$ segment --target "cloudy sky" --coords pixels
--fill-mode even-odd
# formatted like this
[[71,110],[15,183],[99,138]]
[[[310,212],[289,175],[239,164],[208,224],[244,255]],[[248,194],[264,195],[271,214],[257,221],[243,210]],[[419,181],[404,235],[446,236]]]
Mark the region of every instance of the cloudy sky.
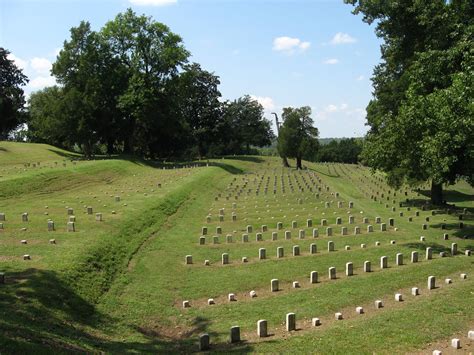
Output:
[[281,113],[282,106],[312,106],[313,117],[322,137],[344,137],[361,136],[366,132],[365,109],[372,93],[370,78],[374,66],[380,61],[380,41],[376,38],[373,27],[362,22],[361,17],[351,14],[352,7],[341,0],[57,0],[0,0],[0,45],[12,52],[11,56],[31,79],[25,91],[28,93],[56,83],[50,75],[51,65],[63,43],[69,36],[69,29],[84,20],[89,21],[94,29],[98,30],[118,13],[131,7],[139,14],[145,14],[168,25],[172,31],[182,36],[185,45],[192,54],[191,61],[199,62],[204,68],[221,77],[220,90],[224,99],[234,99],[246,94],[252,95],[265,107],[267,118],[272,119],[271,112]]

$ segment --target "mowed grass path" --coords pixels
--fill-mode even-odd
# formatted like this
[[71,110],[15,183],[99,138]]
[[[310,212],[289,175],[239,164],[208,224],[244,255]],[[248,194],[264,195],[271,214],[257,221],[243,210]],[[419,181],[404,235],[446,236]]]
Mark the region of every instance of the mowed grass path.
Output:
[[[39,166],[26,168],[7,155],[16,149],[11,145],[0,156],[11,167],[4,170],[0,186],[12,191],[0,199],[0,211],[8,215],[0,236],[0,269],[6,272],[8,282],[0,287],[1,334],[0,346],[8,352],[35,351],[177,352],[197,351],[197,335],[209,332],[213,351],[339,353],[406,352],[429,348],[429,344],[473,328],[473,259],[463,255],[466,249],[473,249],[472,189],[463,183],[447,194],[459,207],[471,209],[464,218],[464,229],[459,229],[458,210],[451,213],[424,211],[419,206],[399,207],[408,198],[422,202],[427,197],[404,189],[395,194],[365,168],[348,165],[309,164],[306,172],[282,171],[279,159],[249,157],[211,161],[212,166],[164,170],[137,162],[111,160],[71,163],[47,148],[36,160],[45,159]],[[287,312],[296,312],[299,331],[288,333],[284,330],[284,319]],[[232,325],[241,325],[243,343],[228,345],[229,330]],[[256,321],[266,318],[272,337],[256,338]],[[66,233],[67,206],[75,210],[77,232]],[[431,291],[425,290],[428,275],[436,275],[440,288]],[[452,242],[458,243],[459,255],[440,258],[439,251],[449,252]],[[281,291],[269,293],[271,278],[279,278]],[[205,245],[198,245],[202,226],[209,227]],[[310,271],[319,271],[319,284],[309,284]],[[254,227],[247,244],[241,241],[248,224]],[[354,263],[354,276],[344,276],[346,262]],[[324,217],[333,229],[333,236],[326,236],[326,227],[319,224]],[[376,311],[372,305],[377,298],[385,301],[387,307]],[[328,280],[328,267],[337,268],[338,280]],[[311,317],[320,317],[324,323],[315,329],[310,326]],[[389,269],[380,270],[380,256],[388,256]],[[362,267],[365,260],[372,261],[372,273],[364,273]],[[382,233],[374,217],[380,217],[389,229]],[[221,253],[229,253],[230,265],[220,265]],[[399,303],[393,301],[395,292],[403,292],[406,301]],[[47,232],[47,218],[55,221],[57,231]],[[404,266],[395,265],[396,253],[404,253]],[[426,246],[433,248],[433,260],[424,260]],[[261,241],[255,241],[262,225],[269,226]],[[266,248],[267,260],[258,260],[258,248]],[[411,251],[419,251],[419,263],[410,263]],[[355,317],[355,306],[364,306],[367,314]],[[332,320],[337,311],[342,311],[347,319],[336,322]],[[420,297],[410,296],[409,289],[416,286],[421,289]],[[211,243],[218,227],[223,228],[217,244]],[[363,217],[368,218],[375,231],[369,234]],[[292,256],[293,245],[300,245],[301,256]],[[284,247],[284,258],[276,258],[276,247]],[[30,222],[21,223],[22,212],[29,212]],[[335,242],[335,252],[327,252],[327,241]],[[193,255],[193,265],[185,265],[184,256]],[[311,243],[317,244],[317,254],[308,253]],[[228,293],[236,294],[237,302],[227,302]],[[190,300],[191,308],[182,309],[182,300]],[[103,213],[103,222],[95,221],[95,212]],[[454,284],[444,285],[444,277],[451,277]],[[300,289],[291,288],[292,281],[300,281]],[[361,234],[353,236],[354,226],[361,227]],[[291,240],[284,239],[284,230],[291,231]],[[299,229],[305,230],[305,239],[298,239]],[[312,238],[313,228],[319,228],[319,237]],[[93,216],[86,213],[86,206],[94,207]],[[223,222],[218,217],[220,208],[225,209]],[[468,273],[468,279],[460,281],[459,273]],[[395,227],[388,226],[388,218],[395,218]],[[51,184],[41,184],[45,177],[54,180]],[[251,290],[258,291],[255,299],[248,297]],[[208,306],[207,298],[214,298],[216,305]],[[341,226],[347,227],[348,235],[341,235]],[[284,229],[276,230],[276,223],[282,221]],[[306,227],[306,219],[312,219],[313,227]],[[272,232],[278,232],[278,240],[271,240]],[[226,243],[226,234],[232,235],[232,243]],[[22,260],[23,254],[31,254],[31,260]],[[57,245],[48,244],[50,238],[56,238]],[[336,225],[336,217],[342,217],[342,225]],[[298,228],[291,228],[291,221],[297,221]],[[430,225],[426,231],[420,227],[423,223]],[[349,224],[349,215],[354,216],[354,224]],[[237,220],[232,222],[231,213],[237,214]],[[446,231],[450,240],[441,238]],[[350,200],[355,207],[347,208]]]

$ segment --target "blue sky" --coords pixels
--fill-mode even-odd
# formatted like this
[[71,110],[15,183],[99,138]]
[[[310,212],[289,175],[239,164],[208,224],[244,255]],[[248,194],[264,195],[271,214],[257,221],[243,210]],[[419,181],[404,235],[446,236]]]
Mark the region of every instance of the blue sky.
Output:
[[281,112],[282,107],[307,105],[313,108],[313,117],[322,137],[342,137],[361,136],[366,132],[365,119],[365,108],[371,97],[372,89],[370,79],[373,68],[380,60],[380,41],[376,38],[373,27],[362,22],[361,17],[351,14],[352,7],[344,4],[342,0],[150,0],[0,0],[0,45],[11,51],[12,57],[30,78],[26,93],[54,84],[54,79],[49,74],[49,69],[64,41],[69,38],[69,29],[83,20],[89,21],[94,29],[98,30],[118,13],[130,7],[139,14],[145,14],[168,25],[172,31],[181,36],[187,49],[193,54],[190,60],[198,62],[206,69],[220,76],[221,83],[220,90],[224,99],[234,99],[246,94],[252,95],[264,105],[268,119],[273,119],[269,112]]

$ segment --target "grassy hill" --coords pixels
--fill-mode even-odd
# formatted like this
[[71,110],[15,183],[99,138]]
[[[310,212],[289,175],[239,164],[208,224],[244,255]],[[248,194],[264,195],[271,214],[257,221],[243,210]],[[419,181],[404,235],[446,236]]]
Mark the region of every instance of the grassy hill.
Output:
[[[5,284],[0,285],[0,347],[2,353],[91,352],[196,352],[198,335],[210,333],[212,350],[219,352],[259,352],[348,353],[403,353],[448,349],[451,337],[460,337],[464,351],[474,351],[473,341],[467,340],[467,332],[473,328],[474,264],[464,251],[474,249],[474,190],[464,183],[451,187],[446,197],[457,206],[448,210],[431,209],[424,190],[419,193],[406,189],[394,191],[385,185],[380,175],[371,175],[369,170],[355,165],[307,163],[307,171],[281,170],[279,157],[239,157],[214,160],[208,165],[197,162],[178,166],[169,165],[157,167],[147,163],[120,159],[88,161],[74,160],[77,156],[50,146],[0,142],[0,213],[6,213],[0,235],[0,272],[5,272]],[[298,331],[288,332],[284,328],[285,315],[290,312],[296,313]],[[257,338],[256,325],[259,319],[267,320],[270,337]],[[242,342],[229,345],[229,329],[240,325]],[[436,275],[438,288],[431,290],[425,288],[429,275]],[[270,292],[270,279],[279,279],[279,292]],[[319,283],[309,283],[310,271],[318,271]],[[337,268],[337,280],[328,280],[329,267]],[[345,276],[347,262],[353,262],[354,276]],[[66,231],[71,214],[75,217],[74,232]],[[381,256],[388,256],[388,269],[379,268]],[[203,226],[208,228],[204,246],[199,244]],[[419,252],[419,262],[412,264],[410,257],[413,251]],[[403,265],[396,265],[396,253],[404,253]],[[228,253],[231,263],[222,266],[222,253]],[[371,261],[372,272],[363,272],[364,261]],[[425,260],[426,247],[432,248],[433,260]],[[375,310],[374,300],[383,300],[385,307]],[[403,293],[404,302],[395,302],[394,293]],[[312,317],[321,318],[321,326],[312,327]],[[266,248],[266,259],[259,260],[259,248]],[[458,253],[451,257],[451,243],[457,243]],[[277,259],[277,247],[284,247],[284,257]],[[420,288],[420,296],[411,296],[411,287]],[[336,322],[334,312],[342,312],[344,319]],[[48,220],[54,221],[55,231],[48,231]],[[238,301],[228,302],[228,293],[233,293]],[[300,256],[293,256],[294,245],[299,246]],[[185,264],[185,255],[192,255],[192,264]],[[362,306],[366,312],[360,316],[354,309]],[[335,251],[328,251],[328,241],[334,242]],[[326,236],[327,225],[333,229],[333,236]],[[311,243],[316,245],[317,253],[310,253]],[[255,233],[262,233],[262,240],[257,242]],[[353,235],[355,226],[360,227],[360,234]],[[190,308],[183,308],[183,301],[189,301]],[[341,227],[347,228],[347,235],[341,235]],[[254,299],[248,295],[252,290],[258,295]],[[386,223],[387,231],[381,231],[381,223]],[[293,288],[293,281],[298,281],[301,287]],[[389,217],[395,220],[394,226],[389,226]],[[367,232],[368,224],[373,226],[374,232]],[[285,231],[291,232],[291,238],[285,239]],[[467,279],[460,279],[460,273],[467,273]],[[26,211],[29,221],[21,221]],[[277,230],[277,222],[282,222],[283,228]],[[319,235],[313,238],[315,227]]]

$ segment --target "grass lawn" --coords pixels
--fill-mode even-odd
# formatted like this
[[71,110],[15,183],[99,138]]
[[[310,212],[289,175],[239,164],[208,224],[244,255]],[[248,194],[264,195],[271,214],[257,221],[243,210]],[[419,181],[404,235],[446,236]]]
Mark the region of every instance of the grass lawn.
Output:
[[[467,339],[467,332],[473,329],[474,259],[465,255],[466,250],[474,250],[474,189],[463,182],[449,187],[444,196],[456,208],[438,209],[427,204],[426,185],[416,191],[406,188],[396,191],[386,185],[381,174],[372,174],[369,169],[355,165],[306,163],[306,171],[282,170],[280,159],[269,157],[237,157],[175,165],[162,165],[116,158],[82,162],[77,155],[46,145],[0,142],[0,213],[6,214],[0,234],[0,272],[5,272],[5,284],[0,285],[0,348],[2,353],[139,352],[198,352],[197,340],[201,333],[210,333],[212,352],[384,353],[429,352],[449,342],[454,335],[460,337],[463,351],[474,351],[474,341]],[[298,331],[285,331],[285,314],[296,313]],[[259,319],[267,320],[270,337],[257,338],[256,327]],[[242,342],[229,344],[230,327],[240,325]],[[437,276],[438,289],[428,291],[426,284],[429,275]],[[271,293],[269,282],[278,278],[280,291]],[[354,276],[345,276],[347,262],[353,262]],[[66,231],[72,212],[76,232]],[[336,267],[337,280],[329,280],[329,267]],[[388,256],[388,268],[380,269],[381,256]],[[318,283],[310,284],[311,271],[318,271]],[[321,318],[321,327],[311,327],[312,317]],[[363,272],[364,261],[371,261],[372,272]],[[413,250],[420,254],[417,264],[410,261]],[[403,265],[396,265],[396,253],[403,253]],[[375,310],[374,300],[383,300],[385,307]],[[433,259],[425,260],[426,247],[431,247]],[[222,265],[222,253],[228,253],[230,264]],[[394,293],[403,293],[404,302],[395,302]],[[420,288],[420,296],[411,296],[411,287]],[[344,320],[334,320],[334,312],[343,312]],[[362,316],[355,313],[357,305],[367,310]],[[277,258],[277,247],[283,247],[284,257]],[[54,222],[55,231],[48,231],[48,219]],[[259,259],[260,248],[265,248],[266,259]],[[192,264],[185,264],[185,255],[192,255]],[[299,247],[301,255],[293,256],[294,245]],[[456,243],[458,253],[451,255],[452,243]],[[328,242],[334,242],[334,251],[328,251]],[[232,292],[238,301],[227,301]],[[22,221],[22,213],[28,213],[28,221]],[[190,308],[183,308],[183,301],[189,301]],[[248,295],[252,290],[258,295],[254,299]],[[301,287],[293,288],[293,281],[298,281]],[[445,284],[445,278],[452,278],[452,284]]]

